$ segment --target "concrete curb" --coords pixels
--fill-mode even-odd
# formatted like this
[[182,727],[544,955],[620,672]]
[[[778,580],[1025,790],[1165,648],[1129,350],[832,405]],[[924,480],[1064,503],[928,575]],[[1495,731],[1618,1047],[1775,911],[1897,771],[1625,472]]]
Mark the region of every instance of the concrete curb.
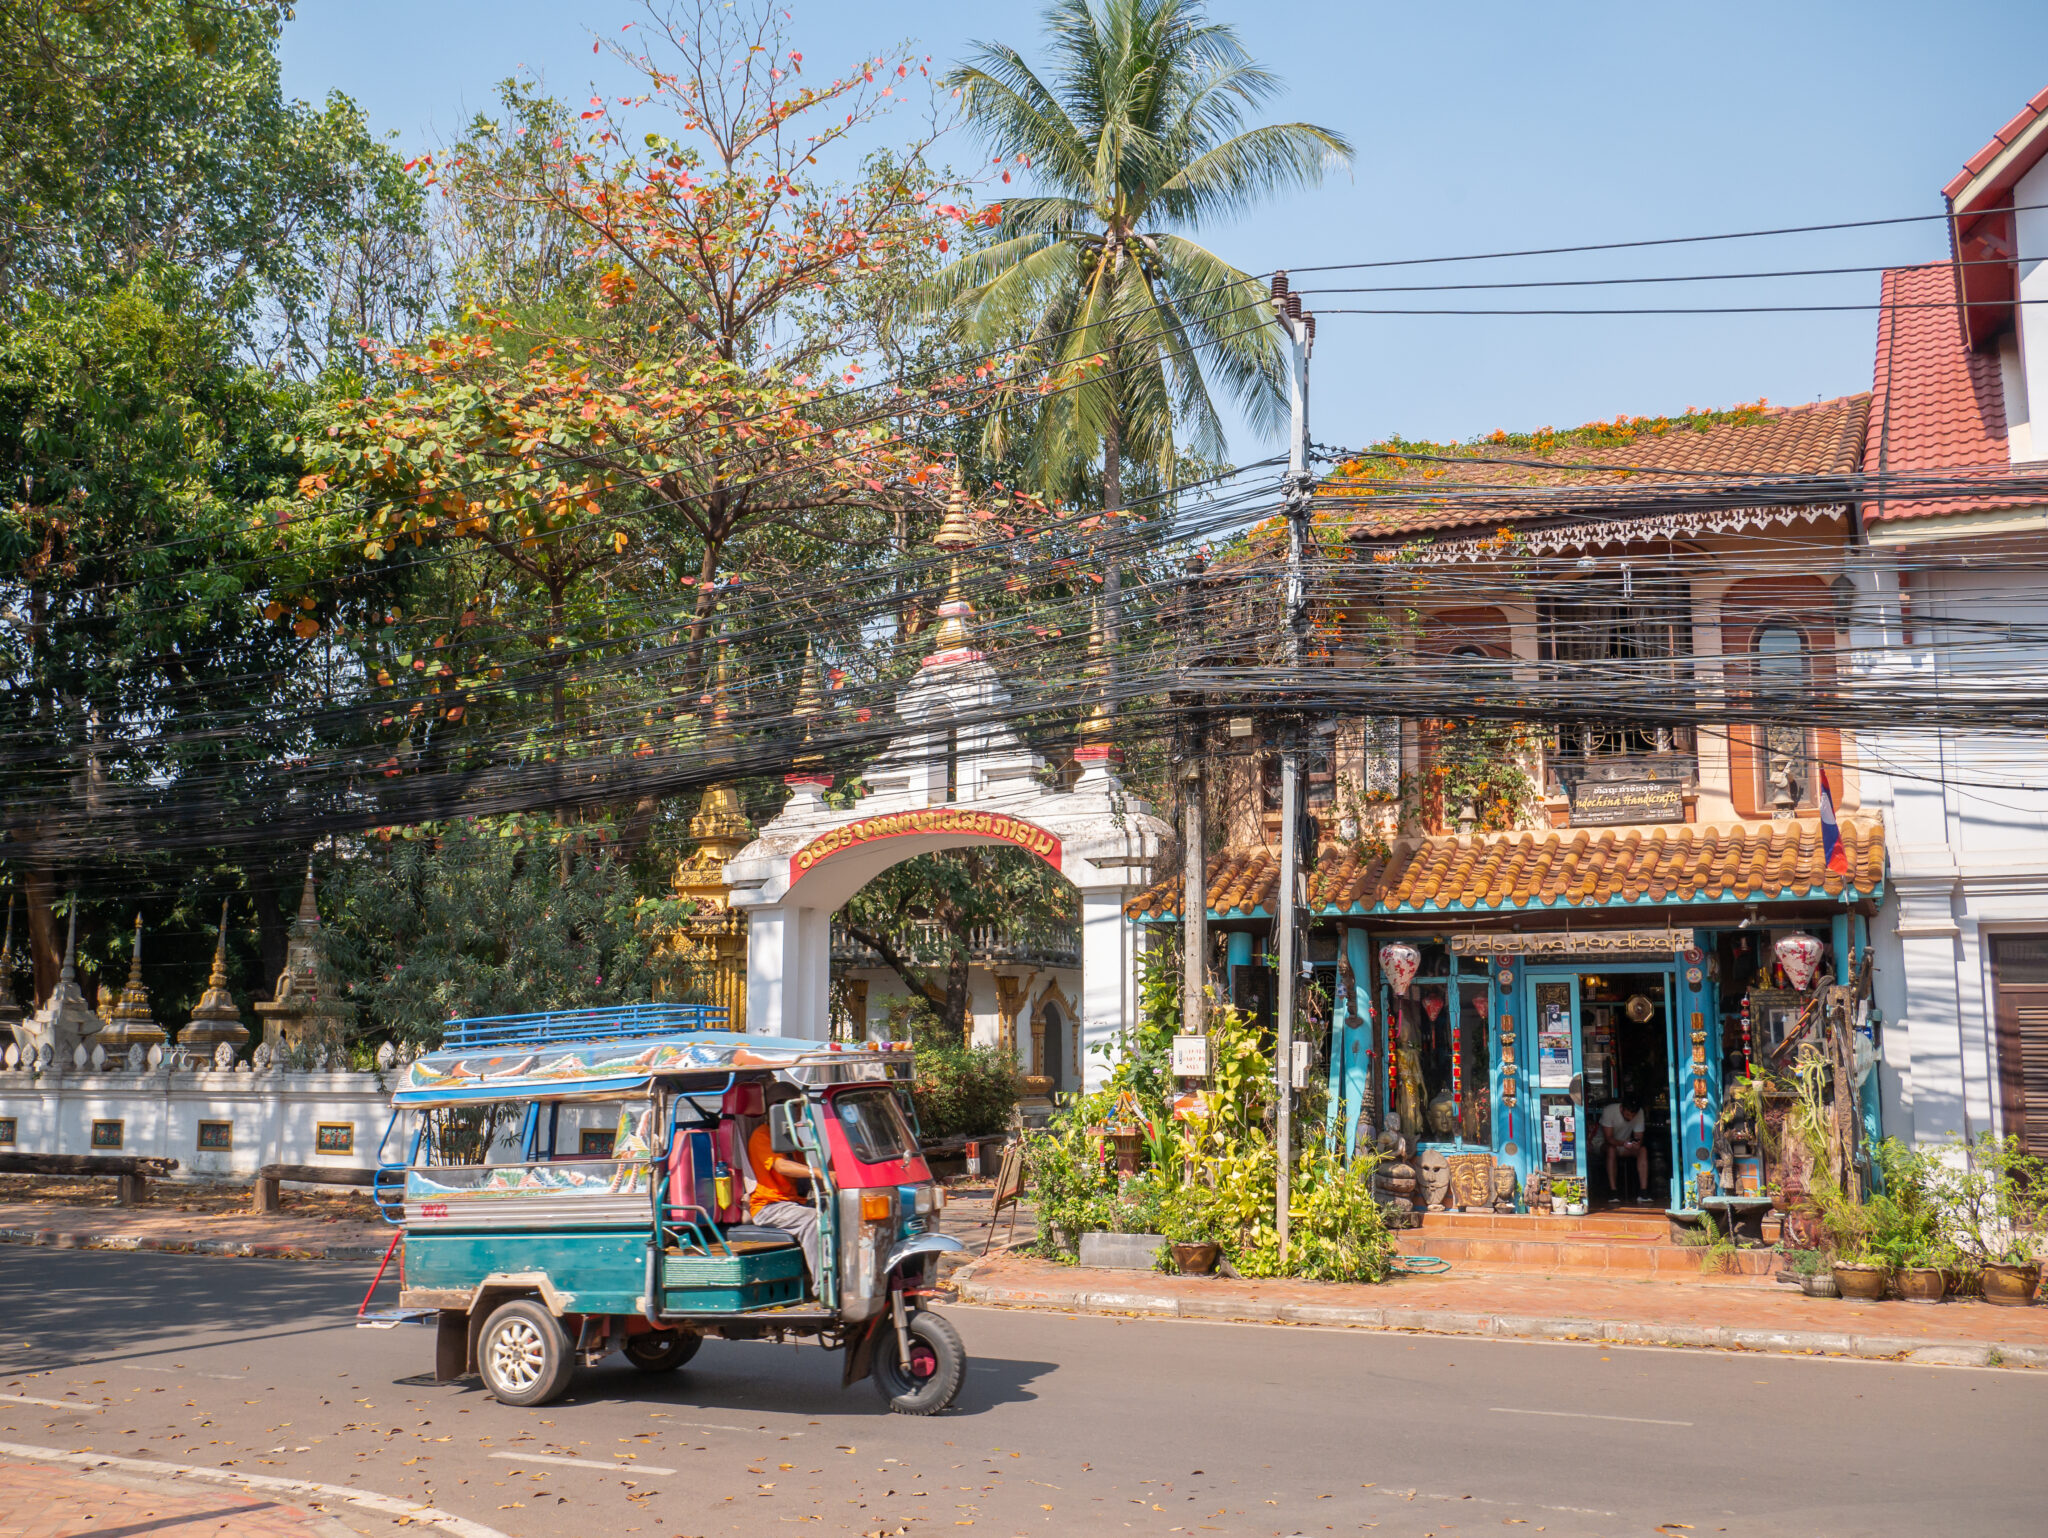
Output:
[[1176,1318],[1546,1341],[1570,1340],[1656,1347],[1844,1357],[1935,1365],[2048,1368],[2048,1347],[1957,1341],[1944,1342],[1833,1332],[1661,1324],[1565,1317],[1538,1317],[1438,1310],[1272,1302],[1224,1295],[1205,1297],[1127,1289],[1012,1287],[976,1279],[971,1265],[952,1278],[960,1302],[979,1305],[1129,1317]]
[[386,1252],[384,1246],[359,1244],[316,1246],[224,1240],[172,1240],[130,1235],[84,1233],[46,1229],[0,1228],[0,1244],[15,1246],[186,1254],[230,1258],[257,1258],[326,1261],[381,1260]]

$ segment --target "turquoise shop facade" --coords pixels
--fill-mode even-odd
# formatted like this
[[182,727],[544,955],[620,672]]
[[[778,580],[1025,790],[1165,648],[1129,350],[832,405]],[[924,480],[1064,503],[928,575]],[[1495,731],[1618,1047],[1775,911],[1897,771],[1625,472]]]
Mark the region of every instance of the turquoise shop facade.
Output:
[[[1750,1057],[1761,1061],[1769,1045],[1766,1000],[1796,997],[1769,984],[1771,941],[1790,932],[1810,933],[1830,947],[1824,970],[1861,976],[1884,883],[1866,876],[1861,886],[1836,880],[1837,891],[1700,890],[1684,901],[1618,895],[1605,901],[1530,898],[1494,904],[1404,900],[1401,880],[1383,880],[1356,901],[1311,903],[1302,916],[1307,952],[1332,1000],[1328,1030],[1317,1041],[1329,1092],[1326,1134],[1350,1156],[1362,1151],[1400,1103],[1398,1056],[1390,1067],[1390,1030],[1406,1013],[1420,1037],[1436,1034],[1439,1072],[1423,1076],[1442,1092],[1441,1043],[1451,1042],[1455,1096],[1448,1130],[1425,1114],[1418,1149],[1489,1154],[1515,1174],[1518,1192],[1538,1173],[1604,1182],[1588,1141],[1603,1104],[1617,1095],[1612,1025],[1638,999],[1650,1000],[1650,1020],[1629,1025],[1638,1040],[1661,1033],[1661,1069],[1639,1087],[1651,1105],[1652,1189],[1639,1194],[1674,1212],[1691,1212],[1699,1189],[1714,1190],[1714,1128],[1730,1075],[1741,1073],[1747,1019]],[[1223,992],[1239,1002],[1271,998],[1271,891],[1254,905],[1207,913]],[[1396,997],[1381,967],[1380,949],[1395,941],[1416,947],[1424,960],[1404,1000]],[[1875,1092],[1862,1100],[1866,1135],[1881,1136]],[[1179,922],[1174,912],[1154,910],[1139,921],[1160,926]]]

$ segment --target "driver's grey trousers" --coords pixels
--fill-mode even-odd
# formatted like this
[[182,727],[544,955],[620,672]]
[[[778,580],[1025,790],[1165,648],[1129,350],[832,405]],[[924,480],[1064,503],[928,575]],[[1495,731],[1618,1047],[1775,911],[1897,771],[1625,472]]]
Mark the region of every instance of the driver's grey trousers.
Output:
[[815,1289],[819,1268],[819,1223],[817,1211],[811,1205],[785,1201],[765,1204],[752,1218],[755,1223],[780,1229],[790,1233],[798,1240],[809,1274],[811,1286]]

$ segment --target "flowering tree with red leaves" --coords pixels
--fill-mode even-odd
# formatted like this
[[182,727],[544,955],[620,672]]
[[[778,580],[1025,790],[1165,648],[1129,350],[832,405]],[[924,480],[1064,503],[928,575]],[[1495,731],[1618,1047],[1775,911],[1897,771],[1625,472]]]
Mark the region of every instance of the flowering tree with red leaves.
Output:
[[[802,60],[765,8],[750,17],[703,3],[686,14],[653,7],[618,51],[643,74],[644,90],[585,111],[581,136],[564,125],[512,175],[459,154],[417,163],[428,181],[573,232],[576,248],[563,304],[474,297],[456,324],[415,347],[379,351],[380,386],[328,404],[300,443],[311,467],[283,537],[310,549],[344,548],[373,567],[448,555],[463,565],[474,592],[436,597],[459,609],[466,659],[445,658],[443,718],[469,708],[470,684],[508,666],[506,648],[544,633],[557,728],[568,715],[573,652],[615,623],[622,595],[685,595],[686,681],[702,678],[702,647],[729,581],[791,543],[819,554],[843,546],[849,526],[898,527],[905,511],[933,508],[949,472],[929,441],[992,387],[987,367],[882,390],[860,389],[861,365],[900,295],[907,296],[971,218],[923,162],[936,121],[901,154],[870,156],[849,185],[824,181],[819,161],[890,109],[926,68],[912,56],[876,57],[827,84],[805,83]],[[281,596],[278,623],[317,621]]]

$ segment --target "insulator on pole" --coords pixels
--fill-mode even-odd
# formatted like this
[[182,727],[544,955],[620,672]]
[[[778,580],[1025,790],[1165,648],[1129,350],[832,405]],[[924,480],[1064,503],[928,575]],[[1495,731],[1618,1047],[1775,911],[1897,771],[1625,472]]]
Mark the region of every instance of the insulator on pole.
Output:
[[1288,275],[1285,270],[1275,271],[1271,279],[1271,297],[1277,303],[1284,303],[1289,293],[1289,284]]
[[1298,320],[1302,317],[1301,300],[1299,294],[1290,291],[1285,296],[1285,304],[1286,312],[1290,319]]

